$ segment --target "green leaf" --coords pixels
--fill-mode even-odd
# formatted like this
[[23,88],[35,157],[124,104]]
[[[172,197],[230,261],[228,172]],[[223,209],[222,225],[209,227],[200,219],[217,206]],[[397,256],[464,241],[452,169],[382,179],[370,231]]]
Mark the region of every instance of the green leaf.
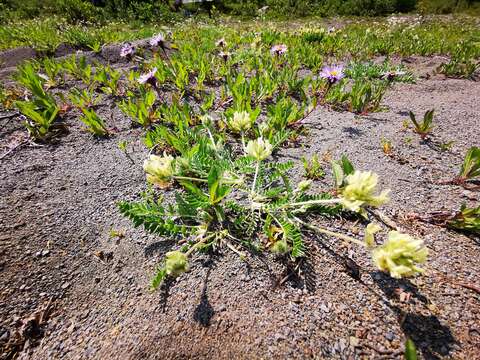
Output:
[[447,223],[447,227],[455,229],[465,231],[477,234],[480,234],[480,206],[473,208],[469,208],[464,204],[461,208],[459,213],[451,220]]
[[406,343],[405,344],[405,360],[417,360],[417,355],[416,348],[414,343],[411,339],[407,339]]
[[345,177],[346,176],[347,176],[354,173],[354,167],[347,157],[344,155],[342,155],[341,161],[342,169]]
[[338,189],[342,186],[344,175],[342,168],[338,162],[336,161],[332,161],[332,164],[331,162],[333,176],[334,178],[335,188]]
[[465,158],[461,168],[459,176],[464,179],[471,179],[480,176],[480,148],[473,146],[468,151]]
[[155,276],[152,278],[151,283],[151,288],[152,290],[156,290],[163,282],[167,276],[167,274],[166,269],[162,266],[157,268]]

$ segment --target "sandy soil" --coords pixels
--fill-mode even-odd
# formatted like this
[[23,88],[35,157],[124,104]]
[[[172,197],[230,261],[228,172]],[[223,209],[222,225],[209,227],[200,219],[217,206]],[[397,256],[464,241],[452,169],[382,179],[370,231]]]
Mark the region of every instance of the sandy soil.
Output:
[[[473,205],[479,203],[480,194],[457,186],[438,185],[438,181],[455,177],[468,146],[480,145],[480,82],[433,77],[410,84],[395,85],[384,100],[385,111],[360,117],[323,108],[314,111],[304,122],[309,133],[301,139],[303,147],[281,150],[278,161],[316,153],[325,158],[347,154],[357,168],[373,170],[381,176],[382,186],[392,188],[392,201],[384,208],[404,229],[424,239],[431,253],[426,276],[404,281],[395,281],[376,271],[365,252],[349,245],[313,235],[307,239],[309,256],[302,266],[304,276],[279,283],[288,273],[284,265],[272,257],[251,257],[245,262],[228,252],[205,255],[193,261],[191,272],[183,275],[160,291],[151,293],[147,287],[155,265],[172,244],[166,239],[161,239],[134,228],[117,210],[116,201],[135,198],[146,187],[141,165],[147,153],[142,143],[140,129],[131,129],[129,120],[117,109],[105,106],[101,113],[118,132],[112,138],[97,141],[85,132],[73,113],[66,117],[71,132],[50,145],[19,147],[0,161],[0,313],[0,358],[65,359],[263,358],[401,358],[406,336],[413,339],[424,358],[480,359],[480,294],[463,284],[480,284],[480,240],[434,226],[408,220],[407,214],[459,207],[464,202]],[[421,142],[416,134],[402,126],[409,109],[419,114],[432,108],[436,109],[433,143],[455,141],[450,151],[441,152],[431,143]],[[1,120],[0,137],[3,151],[20,138],[23,131],[15,117]],[[332,225],[360,236],[360,227],[338,218]],[[382,138],[391,139],[394,157],[385,156],[379,144]],[[117,148],[120,140],[127,140],[130,159]],[[111,229],[125,233],[123,237],[110,237]],[[321,187],[332,182],[329,173],[325,180],[315,185]],[[42,317],[40,326],[35,326],[32,316]]]

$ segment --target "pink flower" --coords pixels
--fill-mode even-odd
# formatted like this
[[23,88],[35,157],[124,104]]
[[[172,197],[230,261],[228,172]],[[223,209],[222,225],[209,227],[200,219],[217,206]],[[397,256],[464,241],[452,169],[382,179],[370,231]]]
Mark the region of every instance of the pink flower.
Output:
[[152,47],[164,47],[165,39],[163,33],[159,33],[151,38],[149,42]]
[[120,57],[124,57],[128,58],[132,57],[135,52],[135,48],[129,43],[127,43],[121,48],[120,53]]
[[231,55],[229,52],[225,52],[221,51],[218,55],[226,62]]
[[333,84],[341,80],[345,76],[343,72],[343,66],[339,65],[334,65],[336,66],[325,66],[322,70],[320,74],[320,77],[327,80],[329,84]]
[[270,51],[272,55],[276,55],[278,56],[282,55],[286,53],[288,48],[287,47],[285,44],[281,44],[277,45],[274,45],[271,49]]
[[226,42],[224,38],[222,38],[218,40],[215,44],[217,47],[221,47],[222,48],[226,47]]
[[141,84],[149,83],[150,84],[154,86],[155,84],[156,86],[156,79],[155,75],[157,71],[157,68],[155,67],[149,72],[145,74],[143,74],[138,78],[138,82]]

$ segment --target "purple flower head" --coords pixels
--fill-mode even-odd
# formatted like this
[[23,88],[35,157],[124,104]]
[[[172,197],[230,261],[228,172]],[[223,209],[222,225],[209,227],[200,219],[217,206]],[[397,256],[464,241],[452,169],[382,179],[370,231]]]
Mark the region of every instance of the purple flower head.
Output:
[[393,81],[395,78],[400,77],[406,75],[406,72],[404,71],[398,70],[396,71],[390,71],[383,73],[381,77],[389,81]]
[[226,42],[224,38],[222,38],[218,40],[215,44],[217,47],[221,47],[222,48],[226,47]]
[[277,45],[274,45],[271,49],[270,51],[272,55],[276,55],[278,56],[282,55],[286,53],[288,48],[287,47],[285,44],[281,44]]
[[141,84],[145,84],[148,83],[155,87],[156,83],[156,79],[155,75],[157,71],[157,68],[155,67],[149,72],[145,74],[143,74],[138,78],[138,82]]
[[162,47],[163,49],[165,42],[165,38],[163,34],[164,33],[158,33],[158,34],[152,37],[149,42],[152,47]]
[[135,48],[129,43],[127,43],[121,48],[120,53],[120,57],[131,58],[135,52]]
[[226,62],[229,58],[232,55],[228,52],[226,52],[221,51],[218,55]]
[[327,80],[329,84],[333,85],[334,84],[344,78],[343,68],[344,67],[340,65],[336,65],[334,66],[325,66],[322,70],[320,74],[320,77]]

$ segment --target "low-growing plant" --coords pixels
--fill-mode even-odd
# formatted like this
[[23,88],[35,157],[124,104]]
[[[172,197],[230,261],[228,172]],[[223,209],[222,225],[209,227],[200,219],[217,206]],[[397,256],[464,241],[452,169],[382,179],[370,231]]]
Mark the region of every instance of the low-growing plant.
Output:
[[388,87],[388,83],[384,81],[362,81],[358,80],[353,83],[350,90],[345,90],[345,86],[338,86],[331,89],[330,90],[327,95],[327,100],[335,105],[342,107],[346,107],[349,111],[360,114],[364,114],[371,112],[378,111],[380,107],[381,101]]
[[480,177],[480,147],[473,146],[468,150],[463,163],[461,167],[460,172],[453,182],[459,184],[463,185],[468,181],[474,180]]
[[100,89],[106,94],[116,96],[121,95],[120,80],[122,73],[118,71],[113,69],[108,65],[104,67],[102,66],[97,66],[96,71],[94,76],[94,80],[100,84]]
[[81,109],[84,108],[89,108],[93,107],[97,105],[101,99],[101,96],[96,96],[95,92],[88,89],[79,90],[78,88],[74,88],[70,90],[68,97],[73,106]]
[[50,131],[56,119],[59,112],[59,109],[55,103],[47,103],[40,100],[36,101],[16,101],[15,105],[23,115],[28,118],[23,122],[30,136],[36,140],[42,141],[46,140],[51,135]]
[[390,156],[391,154],[392,156],[393,147],[392,142],[388,139],[382,138],[381,141],[381,146],[383,153]]
[[311,225],[315,216],[332,216],[345,210],[362,213],[370,206],[377,207],[388,201],[388,190],[376,195],[377,176],[369,172],[354,171],[347,159],[342,162],[342,184],[337,198],[323,192],[313,195],[305,194],[311,183],[304,181],[293,187],[288,174],[294,163],[267,163],[274,147],[267,141],[261,138],[249,141],[244,154],[236,158],[210,126],[203,125],[197,133],[196,142],[191,146],[181,146],[182,151],[177,156],[165,155],[150,155],[144,164],[148,183],[165,190],[176,182],[180,190],[176,192],[174,203],[164,204],[162,196],[156,196],[153,190],[146,191],[141,202],[120,202],[119,207],[121,212],[132,220],[136,226],[144,225],[145,229],[162,236],[178,239],[182,245],[178,249],[167,252],[152,281],[152,288],[157,288],[167,277],[174,278],[189,270],[191,257],[196,253],[221,248],[230,249],[242,258],[247,257],[249,251],[257,252],[270,251],[293,262],[307,254],[303,228],[370,248],[373,260],[380,270],[386,271],[396,278],[413,275],[423,270],[416,266],[426,260],[427,250],[421,241],[395,231],[390,232],[387,241],[381,246],[375,246],[374,233],[380,230],[379,226],[369,225],[366,230],[365,242],[333,231],[327,228]]
[[46,58],[39,62],[45,74],[45,81],[46,79],[45,85],[46,89],[50,88],[55,87],[63,83],[64,79],[63,78],[63,72],[64,70],[61,63],[56,61],[51,58]]
[[454,229],[474,233],[480,235],[480,206],[473,208],[468,207],[464,204],[458,212],[451,218],[447,222],[447,227]]
[[392,82],[413,82],[414,80],[413,75],[404,68],[405,67],[392,66],[388,60],[380,64],[377,64],[372,61],[367,62],[352,62],[345,70],[345,74],[346,76],[355,80],[363,80],[367,79],[371,80],[378,79],[383,79]]
[[31,100],[26,100],[22,101],[18,100],[14,103],[21,113],[28,118],[24,123],[30,136],[36,140],[45,141],[50,134],[50,130],[60,110],[54,97],[44,89],[44,83],[46,80],[37,73],[32,63],[27,63],[19,68],[19,72],[16,76],[16,80],[26,88],[31,94]]
[[454,53],[451,57],[450,61],[444,64],[440,67],[440,71],[446,75],[450,77],[454,77],[470,79],[474,79],[474,75],[480,68],[480,63],[478,60],[478,50],[475,49],[475,47],[464,43],[465,44],[460,44]]
[[346,177],[354,173],[355,170],[353,165],[345,155],[341,156],[340,160],[334,160],[331,162],[332,170],[334,181],[335,189],[339,190],[340,189],[345,186]]
[[160,111],[155,104],[157,97],[156,92],[151,89],[141,89],[139,97],[133,93],[129,93],[127,101],[123,100],[118,105],[121,110],[127,115],[130,116],[133,121],[146,128],[153,124],[155,122],[160,119],[161,114]]
[[302,157],[302,162],[304,169],[304,175],[307,179],[316,180],[322,179],[325,175],[325,171],[324,171],[318,158],[317,154],[314,154],[309,161],[306,157]]
[[453,145],[454,145],[455,141],[449,141],[447,142],[443,142],[438,145],[440,150],[440,151],[444,152],[449,151],[451,150]]
[[73,77],[75,79],[80,80],[87,85],[91,85],[93,81],[93,69],[91,65],[87,62],[87,58],[83,55],[78,57],[74,54],[62,62],[62,66],[66,73]]
[[172,81],[175,85],[178,91],[178,97],[179,99],[183,97],[187,88],[189,84],[189,74],[185,65],[182,61],[171,59],[171,66],[168,68],[170,72],[169,76]]
[[0,82],[0,107],[2,107],[6,110],[9,110],[13,108],[15,101],[19,99],[21,95],[20,90],[14,87],[6,88]]
[[459,210],[449,211],[438,211],[426,214],[411,214],[411,219],[416,219],[452,229],[469,233],[480,235],[480,206],[474,207],[469,207],[464,203]]
[[93,134],[93,135],[101,137],[106,136],[109,134],[108,130],[102,118],[92,109],[82,108],[83,117],[81,115],[80,120],[87,126],[87,130]]
[[415,114],[411,111],[409,111],[409,116],[414,126],[414,131],[418,134],[419,134],[422,140],[425,140],[431,133],[433,129],[433,123],[434,109],[431,110],[427,111],[426,111],[423,117],[423,118],[422,122],[417,121],[416,118]]
[[417,354],[417,352],[415,344],[410,338],[408,338],[405,343],[405,350],[404,352],[405,360],[416,360],[418,359]]

